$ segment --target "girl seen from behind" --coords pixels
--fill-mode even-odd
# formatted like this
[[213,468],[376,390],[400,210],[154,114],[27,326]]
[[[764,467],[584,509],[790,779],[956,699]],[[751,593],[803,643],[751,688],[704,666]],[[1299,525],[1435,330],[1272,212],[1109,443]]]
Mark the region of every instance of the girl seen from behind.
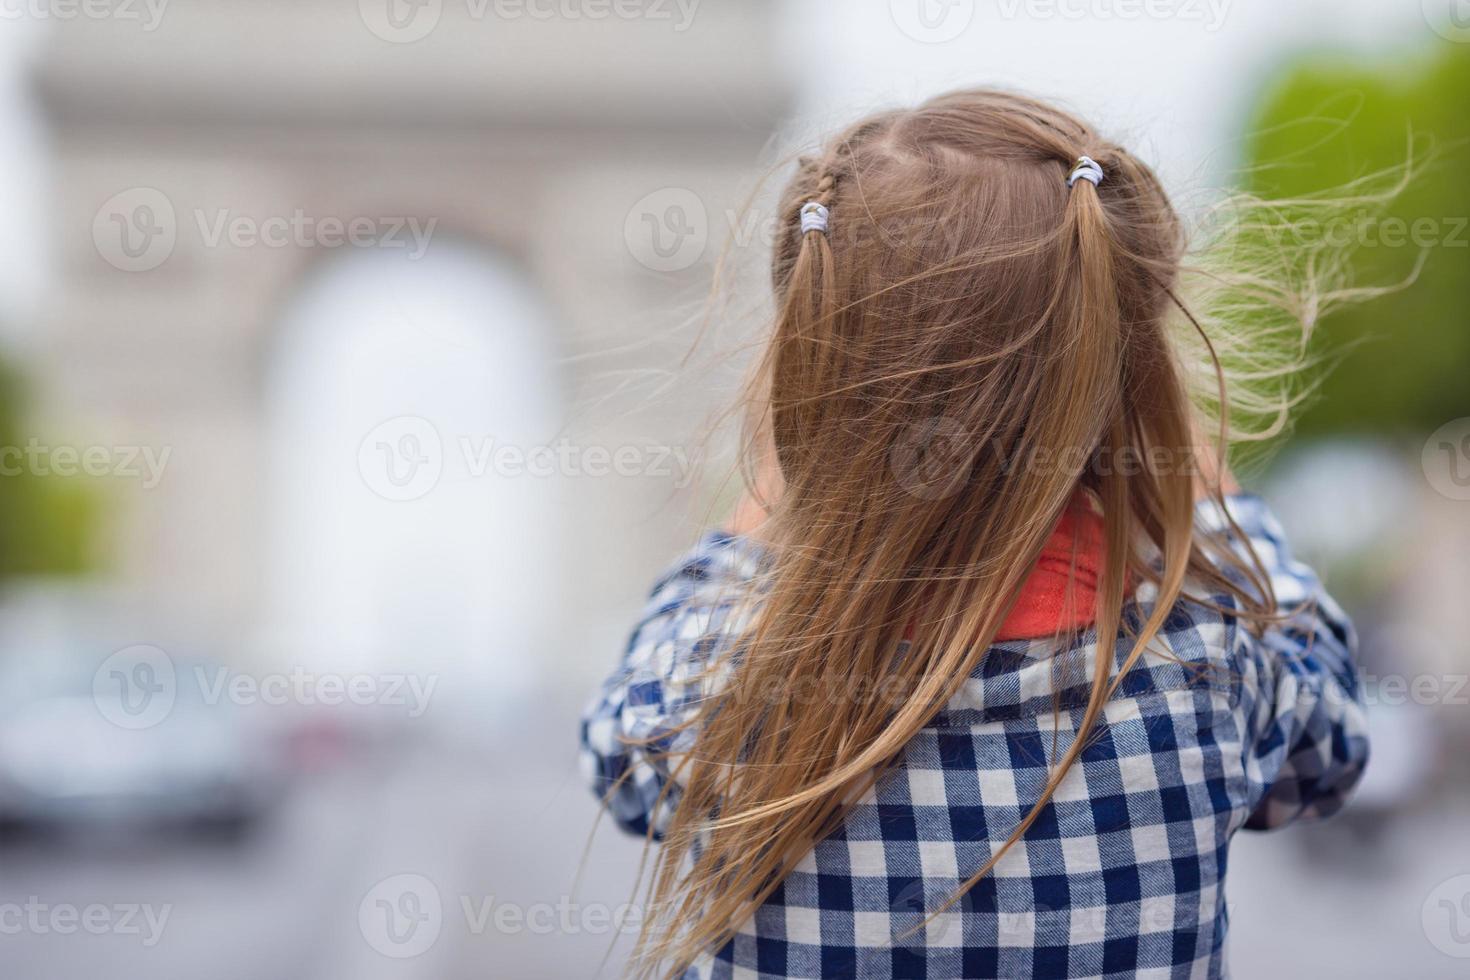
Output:
[[[1220,464],[1232,404],[1261,409],[1259,389],[1231,388],[1220,364],[1234,357],[1257,379],[1267,373],[1244,341],[1185,301],[1187,236],[1149,168],[1072,116],[1027,97],[970,90],[862,120],[801,161],[781,200],[772,273],[777,315],[749,392],[750,492],[727,527],[711,531],[659,581],[618,667],[588,708],[581,731],[587,772],[618,824],[653,841],[642,934],[632,972],[653,977],[1212,977],[1225,975],[1225,866],[1232,835],[1335,812],[1359,777],[1368,755],[1349,623],[1310,569],[1295,561],[1264,502],[1240,491]],[[1252,272],[1238,279],[1301,333],[1332,297],[1312,281],[1282,287]]]

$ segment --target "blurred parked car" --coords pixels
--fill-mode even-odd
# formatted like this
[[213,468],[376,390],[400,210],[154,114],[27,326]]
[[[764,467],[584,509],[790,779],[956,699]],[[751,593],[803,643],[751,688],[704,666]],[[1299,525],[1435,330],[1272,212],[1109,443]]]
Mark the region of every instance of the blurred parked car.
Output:
[[38,693],[34,684],[0,685],[0,826],[16,829],[67,830],[133,833],[168,828],[232,837],[245,833],[263,817],[280,793],[284,776],[274,738],[227,702],[209,703],[188,685],[181,685],[166,715],[137,729],[118,726],[123,691],[93,684],[93,674],[81,671],[48,681]]

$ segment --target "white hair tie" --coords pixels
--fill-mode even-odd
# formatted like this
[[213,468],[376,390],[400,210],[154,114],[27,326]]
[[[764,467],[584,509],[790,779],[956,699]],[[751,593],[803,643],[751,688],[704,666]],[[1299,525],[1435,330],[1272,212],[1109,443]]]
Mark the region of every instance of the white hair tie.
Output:
[[1094,160],[1084,155],[1078,158],[1076,166],[1067,179],[1067,186],[1072,187],[1079,178],[1089,181],[1096,187],[1104,178],[1103,170]]
[[800,210],[801,233],[804,235],[813,230],[826,234],[828,229],[829,209],[817,201],[808,201]]

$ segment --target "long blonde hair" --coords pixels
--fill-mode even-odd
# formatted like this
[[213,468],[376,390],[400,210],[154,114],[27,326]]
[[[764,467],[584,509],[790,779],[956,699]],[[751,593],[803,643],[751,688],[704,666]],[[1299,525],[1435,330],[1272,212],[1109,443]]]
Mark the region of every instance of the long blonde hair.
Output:
[[[750,629],[728,639],[735,665],[696,718],[693,750],[670,762],[680,791],[653,864],[635,971],[672,976],[726,942],[860,798],[981,662],[1060,515],[1082,493],[1101,514],[1106,556],[1098,590],[1096,669],[1081,726],[1028,814],[951,900],[987,873],[1035,820],[1078,757],[1111,695],[1185,593],[1232,595],[1235,615],[1264,622],[1274,605],[1258,565],[1241,561],[1194,527],[1196,425],[1176,325],[1192,321],[1178,293],[1187,236],[1151,169],[1071,116],[1033,99],[996,91],[963,91],[864,119],[803,160],[781,198],[773,263],[776,321],[750,391],[750,444],[773,444],[781,485],[761,534],[770,561],[754,592]],[[1116,674],[1112,672],[1128,594],[1146,584],[1156,594]],[[810,200],[829,208],[829,229],[801,231],[799,211]],[[1082,154],[1095,160],[1105,175],[1100,183],[1066,180]],[[1210,349],[1200,329],[1190,343]]]

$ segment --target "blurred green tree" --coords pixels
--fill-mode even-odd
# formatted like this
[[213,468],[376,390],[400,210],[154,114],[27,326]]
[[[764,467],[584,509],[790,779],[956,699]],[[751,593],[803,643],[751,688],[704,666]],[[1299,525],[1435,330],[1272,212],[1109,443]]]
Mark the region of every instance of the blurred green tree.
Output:
[[[26,468],[23,463],[8,454],[0,478],[0,583],[19,577],[45,575],[74,575],[90,570],[93,564],[93,548],[100,514],[98,494],[94,485],[81,479],[39,475]],[[0,447],[24,448],[27,440],[22,435],[25,423],[27,397],[23,378],[13,367],[0,362]]]
[[1344,56],[1313,55],[1297,62],[1268,88],[1249,124],[1245,146],[1245,190],[1265,198],[1329,194],[1358,178],[1403,167],[1412,155],[1413,175],[1407,186],[1375,217],[1365,212],[1350,228],[1340,228],[1357,246],[1351,265],[1356,285],[1387,285],[1405,280],[1422,258],[1423,266],[1412,287],[1331,313],[1319,325],[1314,347],[1341,356],[1321,378],[1317,395],[1298,413],[1294,430],[1301,435],[1423,432],[1470,413],[1470,156],[1470,46],[1440,43],[1433,59],[1374,65]]

